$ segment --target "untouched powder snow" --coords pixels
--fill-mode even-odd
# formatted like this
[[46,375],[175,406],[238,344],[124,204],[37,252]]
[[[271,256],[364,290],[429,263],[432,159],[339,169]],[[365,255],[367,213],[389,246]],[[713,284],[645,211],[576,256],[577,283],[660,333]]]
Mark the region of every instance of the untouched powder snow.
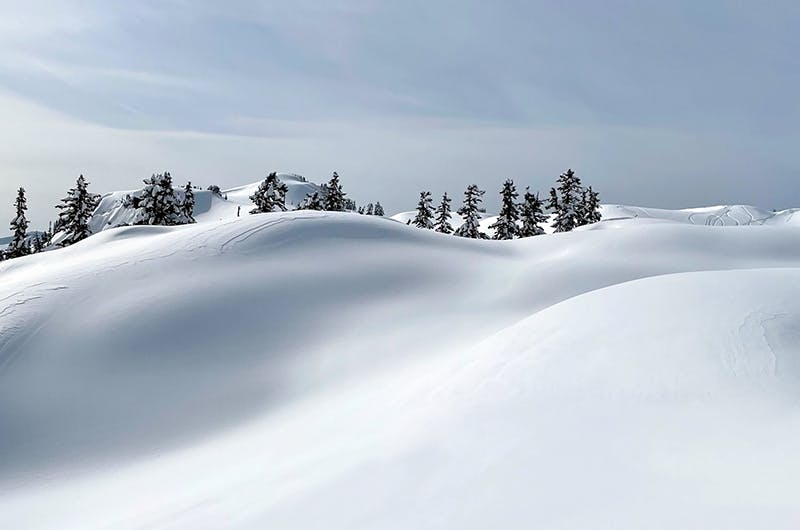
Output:
[[[214,219],[179,227],[128,227],[106,230],[72,247],[0,263],[0,528],[22,528],[461,529],[796,528],[800,515],[800,236],[787,214],[767,214],[752,226],[711,226],[689,210],[633,215],[629,206],[605,221],[571,233],[504,242],[467,240],[412,228],[388,219],[352,214],[303,211]],[[716,218],[739,219],[746,214],[709,209]]]
[[[219,221],[249,214],[254,207],[249,197],[258,189],[261,181],[226,190],[221,190],[219,195],[207,190],[193,189],[195,197],[194,217],[198,223]],[[102,196],[89,224],[91,231],[95,234],[108,229],[132,224],[135,218],[136,209],[124,205],[127,195],[138,196],[142,189],[134,190],[111,192]],[[308,181],[300,175],[288,173],[279,173],[278,177],[287,187],[286,204],[288,209],[293,209],[305,199],[306,195],[321,191],[321,187]],[[173,182],[180,201],[183,200],[182,182]],[[57,243],[61,240],[57,235],[53,241]]]

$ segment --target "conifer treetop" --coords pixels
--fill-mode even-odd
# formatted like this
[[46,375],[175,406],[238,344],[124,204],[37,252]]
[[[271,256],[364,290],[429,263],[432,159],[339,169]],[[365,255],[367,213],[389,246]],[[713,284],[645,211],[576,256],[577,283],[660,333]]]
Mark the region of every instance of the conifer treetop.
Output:
[[452,200],[445,191],[443,195],[440,203],[436,210],[435,215],[434,230],[441,233],[448,234],[453,234],[453,228],[451,224],[451,209],[450,204]]
[[464,201],[462,206],[457,212],[462,218],[464,222],[455,232],[457,236],[476,239],[488,239],[487,235],[480,231],[479,223],[481,218],[481,209],[482,197],[485,191],[480,189],[477,185],[473,184],[468,186],[464,194]]
[[434,213],[432,207],[432,197],[430,191],[421,191],[417,207],[417,212],[412,224],[418,228],[429,229],[433,228],[433,217]]
[[519,228],[517,224],[519,217],[518,207],[516,203],[518,196],[513,180],[507,179],[504,183],[501,192],[501,210],[495,222],[490,226],[494,231],[493,239],[504,240],[512,239],[519,235]]
[[64,246],[71,245],[88,237],[92,234],[89,223],[100,200],[100,196],[89,192],[87,188],[89,184],[81,174],[76,181],[76,186],[68,191],[66,197],[61,200],[62,204],[55,206],[60,210],[59,217],[60,230],[65,234],[60,244]]

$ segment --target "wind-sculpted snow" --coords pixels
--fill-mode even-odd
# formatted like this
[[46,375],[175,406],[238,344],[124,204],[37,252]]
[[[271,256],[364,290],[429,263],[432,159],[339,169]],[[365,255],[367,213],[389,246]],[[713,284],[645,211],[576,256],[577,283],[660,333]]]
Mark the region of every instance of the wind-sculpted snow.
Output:
[[[200,223],[232,219],[248,214],[253,207],[249,197],[257,190],[260,181],[227,190],[221,190],[219,194],[206,190],[195,190],[194,218]],[[132,224],[135,219],[136,209],[126,204],[126,197],[138,195],[142,190],[128,190],[108,193],[102,196],[89,224],[91,231],[95,234],[108,229]],[[292,209],[301,203],[307,195],[322,190],[319,185],[306,181],[301,175],[282,173],[277,176],[288,188],[286,199],[287,208]],[[180,201],[183,196],[181,189],[177,189]],[[180,188],[180,183],[176,181],[175,186]]]
[[612,220],[571,233],[504,242],[468,240],[416,229],[392,220],[354,214],[301,211],[210,219],[180,227],[137,226],[106,230],[70,247],[0,263],[0,528],[791,528],[798,516],[800,331],[800,231],[785,222],[735,228],[638,218]]
[[798,222],[793,219],[797,209],[793,209],[778,211],[769,211],[746,205],[739,205],[717,206],[676,210],[617,205],[603,205],[601,209],[603,218],[608,220],[613,219],[628,219],[632,218],[714,226],[731,226],[777,224],[793,224]]

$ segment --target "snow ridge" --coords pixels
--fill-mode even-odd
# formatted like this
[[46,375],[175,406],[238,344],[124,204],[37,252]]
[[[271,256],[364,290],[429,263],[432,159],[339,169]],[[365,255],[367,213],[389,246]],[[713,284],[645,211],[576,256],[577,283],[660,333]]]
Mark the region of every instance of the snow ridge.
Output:
[[[791,528],[797,515],[796,478],[800,469],[800,394],[800,236],[790,211],[771,213],[744,206],[669,211],[605,204],[603,222],[568,233],[506,241],[471,240],[414,228],[392,219],[350,213],[298,211],[235,216],[256,184],[215,194],[197,191],[196,224],[169,227],[131,226],[104,230],[67,248],[0,262],[0,525],[5,528],[344,528],[761,528]],[[95,215],[98,228],[127,218],[111,194],[104,197]],[[289,201],[298,201],[316,186],[297,178],[289,183]]]

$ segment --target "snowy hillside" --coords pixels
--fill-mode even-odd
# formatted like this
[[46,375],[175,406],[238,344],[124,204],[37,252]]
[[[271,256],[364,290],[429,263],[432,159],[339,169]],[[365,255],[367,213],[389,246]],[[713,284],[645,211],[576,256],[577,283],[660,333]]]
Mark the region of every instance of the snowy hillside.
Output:
[[[744,206],[674,211],[605,205],[603,222],[573,232],[504,242],[469,240],[417,229],[380,217],[312,211],[246,215],[250,187],[227,190],[227,199],[198,192],[197,224],[174,227],[135,226],[106,230],[67,248],[0,263],[0,528],[25,528],[456,529],[620,529],[795,528],[800,516],[800,287],[800,233],[789,211],[775,214]],[[125,218],[109,194],[98,209],[105,225]],[[299,181],[290,186],[290,202],[300,200],[314,185]]]
[[793,209],[774,212],[761,209],[752,206],[740,205],[717,206],[676,210],[670,210],[617,205],[604,205],[601,210],[604,219],[621,218],[635,218],[717,226],[779,224],[797,224],[800,220],[795,220],[794,216],[798,209]]
[[[194,190],[195,200],[194,216],[197,222],[217,221],[237,217],[237,215],[247,215],[253,207],[250,197],[259,186],[261,181],[227,190],[221,190],[219,195],[207,190]],[[94,234],[110,228],[133,224],[136,209],[125,206],[125,198],[130,195],[137,196],[142,190],[130,190],[113,192],[103,195],[89,226]],[[292,209],[302,202],[308,194],[321,191],[319,185],[309,182],[300,175],[281,173],[277,175],[288,188],[286,199],[287,207]],[[177,190],[180,200],[184,192]],[[58,244],[58,237],[54,240]]]
[[[608,221],[613,220],[638,219],[647,222],[665,222],[719,226],[728,226],[780,224],[800,225],[800,216],[794,218],[800,209],[792,209],[773,212],[746,205],[733,205],[673,210],[609,204],[605,204],[600,207],[602,218]],[[484,213],[480,223],[481,231],[491,236],[494,231],[489,227],[497,220],[497,215],[492,213]],[[405,224],[416,216],[416,211],[405,211],[391,216],[396,220]],[[458,214],[452,213],[451,224],[456,229],[464,222]],[[544,228],[546,233],[553,233],[549,223]],[[594,229],[598,227],[585,227],[584,229]]]

